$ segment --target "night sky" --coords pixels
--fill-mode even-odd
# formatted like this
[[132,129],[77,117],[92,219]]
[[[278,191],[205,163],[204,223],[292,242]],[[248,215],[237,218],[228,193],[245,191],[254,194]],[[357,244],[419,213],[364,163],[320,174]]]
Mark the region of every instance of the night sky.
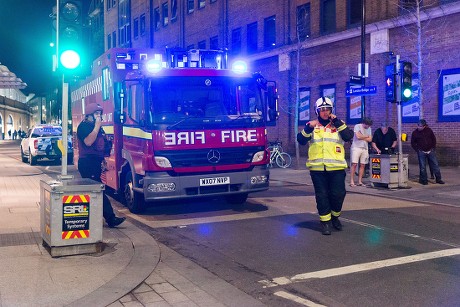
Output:
[[5,65],[28,85],[25,89],[21,90],[24,94],[34,93],[37,95],[45,94],[55,87],[52,80],[52,55],[54,50],[49,45],[52,39],[52,20],[49,16],[52,12],[52,7],[56,4],[56,0],[0,0],[0,63]]

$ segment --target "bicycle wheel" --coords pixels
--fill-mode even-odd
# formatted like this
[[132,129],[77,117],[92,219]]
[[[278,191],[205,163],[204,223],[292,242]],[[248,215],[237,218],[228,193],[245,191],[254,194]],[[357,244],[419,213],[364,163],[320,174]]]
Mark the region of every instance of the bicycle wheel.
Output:
[[291,165],[292,161],[292,159],[290,155],[286,153],[280,153],[276,158],[276,164],[281,168],[287,168]]

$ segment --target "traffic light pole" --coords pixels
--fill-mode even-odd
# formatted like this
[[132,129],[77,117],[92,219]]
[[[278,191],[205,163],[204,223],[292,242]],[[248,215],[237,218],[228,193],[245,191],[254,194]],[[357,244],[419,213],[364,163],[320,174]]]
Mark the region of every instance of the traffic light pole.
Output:
[[67,162],[68,154],[68,106],[69,88],[69,84],[65,82],[65,77],[66,76],[62,75],[62,147],[61,170],[61,174],[60,179],[73,179],[73,176],[67,174],[68,166]]
[[398,186],[399,188],[403,187],[403,160],[402,137],[402,107],[401,86],[402,82],[401,80],[400,61],[400,56],[396,55],[396,74],[395,82],[397,82],[396,87],[397,112],[398,126]]

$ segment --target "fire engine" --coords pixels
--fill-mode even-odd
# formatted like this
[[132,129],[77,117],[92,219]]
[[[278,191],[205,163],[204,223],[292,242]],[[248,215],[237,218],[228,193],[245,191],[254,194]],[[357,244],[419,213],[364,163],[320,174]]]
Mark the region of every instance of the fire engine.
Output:
[[[146,202],[223,195],[229,203],[245,203],[249,193],[266,190],[269,186],[269,155],[267,151],[267,124],[276,121],[278,114],[276,83],[265,80],[260,73],[249,73],[243,61],[234,61],[230,68],[227,50],[191,50],[169,49],[159,52],[153,49],[138,49],[112,48],[93,62],[93,74],[71,92],[72,132],[75,139],[78,125],[84,118],[85,106],[91,103],[99,103],[103,108],[103,128],[113,145],[102,176],[102,182],[119,194],[131,212],[138,213],[144,209]],[[78,160],[78,142],[74,142],[74,157]]]

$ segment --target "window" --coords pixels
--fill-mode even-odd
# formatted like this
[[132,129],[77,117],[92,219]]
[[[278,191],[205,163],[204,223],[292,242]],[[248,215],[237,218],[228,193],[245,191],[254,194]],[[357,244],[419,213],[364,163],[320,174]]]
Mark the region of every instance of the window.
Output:
[[215,36],[210,38],[210,49],[215,50],[217,50],[219,48],[218,45],[218,36]]
[[177,0],[171,0],[171,22],[173,22],[177,20]]
[[336,1],[334,0],[321,0],[320,15],[321,13],[320,20],[321,34],[326,34],[334,32],[336,29]]
[[237,29],[232,30],[231,43],[231,50],[232,54],[236,55],[241,53],[241,43],[242,45],[241,38],[241,28],[237,28]]
[[206,0],[198,0],[198,8],[201,9],[205,7],[205,4]]
[[107,49],[110,49],[111,48],[112,42],[111,34],[108,34],[107,37]]
[[264,21],[264,47],[267,48],[271,48],[275,46],[276,44],[276,25],[275,16],[270,16],[272,17],[265,18]]
[[195,44],[192,44],[187,46],[187,50],[190,50],[195,48],[194,45]]
[[118,24],[119,38],[120,46],[124,47],[128,47],[130,46],[131,38],[131,26],[130,22],[131,18],[130,5],[130,0],[120,0],[119,2],[118,13]]
[[297,7],[297,28],[298,38],[300,41],[304,41],[305,39],[309,38],[311,34],[310,19],[310,3],[308,3]]
[[362,0],[348,0],[348,25],[351,26],[356,26],[361,25],[362,17]]
[[188,13],[192,13],[194,10],[194,0],[187,0],[187,9]]
[[198,49],[206,49],[206,41],[204,40],[199,42],[198,43]]
[[161,25],[160,16],[160,8],[158,7],[157,6],[154,10],[154,30],[157,31],[160,29],[160,23]]
[[145,35],[145,29],[146,31],[145,22],[145,14],[142,14],[140,17],[140,33],[141,35]]
[[116,41],[117,43],[116,37],[116,33],[114,30],[112,33],[112,47],[116,47],[117,46]]
[[167,26],[169,21],[168,8],[168,3],[166,2],[162,4],[162,10],[163,22],[163,26]]
[[257,27],[257,22],[256,22],[249,24],[247,27],[247,49],[248,53],[253,53],[257,52],[257,42],[258,38]]
[[134,31],[133,35],[135,40],[138,38],[139,34],[139,18],[135,18],[134,21]]
[[[416,9],[417,6],[417,2],[422,1],[418,0],[400,0],[400,8],[402,12],[410,10]],[[423,4],[421,3],[418,5],[422,6]]]

